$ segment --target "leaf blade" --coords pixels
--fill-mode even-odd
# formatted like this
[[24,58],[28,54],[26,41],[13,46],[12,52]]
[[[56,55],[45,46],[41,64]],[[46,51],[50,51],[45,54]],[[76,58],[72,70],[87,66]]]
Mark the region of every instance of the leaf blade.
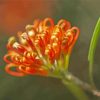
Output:
[[89,66],[89,76],[91,84],[94,86],[93,77],[92,73],[93,75],[93,68],[94,56],[97,44],[100,34],[100,18],[99,18],[95,27],[92,38],[90,44],[88,56]]

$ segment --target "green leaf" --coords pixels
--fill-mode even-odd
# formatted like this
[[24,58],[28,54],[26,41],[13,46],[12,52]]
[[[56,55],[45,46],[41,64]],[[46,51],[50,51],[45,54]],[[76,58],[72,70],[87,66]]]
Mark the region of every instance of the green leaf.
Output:
[[89,66],[89,76],[91,84],[94,85],[93,78],[93,72],[92,74],[93,70],[93,65],[95,52],[98,40],[100,36],[100,18],[99,18],[95,27],[92,38],[90,44],[88,56]]

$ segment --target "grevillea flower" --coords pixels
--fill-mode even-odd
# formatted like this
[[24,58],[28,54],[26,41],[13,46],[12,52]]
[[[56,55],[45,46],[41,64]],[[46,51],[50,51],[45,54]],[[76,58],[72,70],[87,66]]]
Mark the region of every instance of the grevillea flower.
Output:
[[[11,37],[8,42],[7,46],[8,52],[4,57],[4,60],[8,63],[5,68],[6,72],[7,72],[12,75],[17,76],[23,76],[28,74],[37,75],[46,75],[58,73],[61,70],[67,70],[68,66],[69,57],[72,50],[72,48],[76,41],[78,37],[79,33],[79,29],[76,27],[71,27],[71,24],[67,20],[61,19],[55,26],[53,21],[51,18],[47,18],[41,21],[39,20],[35,20],[33,25],[27,25],[26,28],[25,32],[18,32],[18,36],[19,42],[16,42],[16,41],[15,37]],[[13,69],[14,68],[16,69]]]

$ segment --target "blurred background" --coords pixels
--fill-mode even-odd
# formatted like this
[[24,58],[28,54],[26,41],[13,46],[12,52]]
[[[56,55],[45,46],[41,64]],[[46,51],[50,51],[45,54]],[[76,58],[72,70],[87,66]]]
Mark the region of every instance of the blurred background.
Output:
[[[88,63],[87,58],[90,40],[91,39],[94,28],[97,21],[100,16],[100,0],[0,0],[0,100],[76,100],[74,96],[67,90],[61,82],[61,81],[56,79],[37,76],[26,76],[21,78],[19,77],[13,77],[6,73],[4,69],[6,64],[3,60],[3,57],[7,52],[6,46],[8,38],[13,35],[14,37],[18,31],[24,31],[25,26],[28,24],[32,24],[34,20],[34,19],[38,18],[42,19],[47,17],[51,17],[55,20],[55,24],[59,20],[63,18],[69,20],[72,24],[72,26],[76,26],[80,28],[81,33],[77,42],[73,50],[70,61],[69,70],[75,75],[81,79],[87,82],[89,82],[88,77]],[[98,43],[95,56],[94,69],[94,79],[97,87],[100,89],[100,38]],[[90,98],[90,100],[100,100],[100,98],[95,97],[88,93],[87,94]]]

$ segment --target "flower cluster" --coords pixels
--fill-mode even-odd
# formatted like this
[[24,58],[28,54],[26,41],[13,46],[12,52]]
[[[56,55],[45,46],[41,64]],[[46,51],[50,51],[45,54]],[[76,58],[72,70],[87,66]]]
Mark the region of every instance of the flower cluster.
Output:
[[23,76],[29,74],[35,75],[33,74],[42,75],[47,75],[56,71],[58,71],[62,69],[66,70],[67,68],[68,56],[70,55],[72,48],[78,37],[79,33],[79,29],[76,27],[71,27],[71,23],[66,20],[61,19],[55,26],[54,23],[52,19],[50,18],[46,18],[46,19],[39,21],[41,20],[35,20],[33,24],[34,25],[27,25],[26,28],[25,32],[18,32],[19,43],[18,41],[17,43],[15,37],[11,37],[8,42],[7,46],[8,52],[4,57],[4,60],[8,63],[5,68],[6,72],[7,72],[12,75],[17,76]]

